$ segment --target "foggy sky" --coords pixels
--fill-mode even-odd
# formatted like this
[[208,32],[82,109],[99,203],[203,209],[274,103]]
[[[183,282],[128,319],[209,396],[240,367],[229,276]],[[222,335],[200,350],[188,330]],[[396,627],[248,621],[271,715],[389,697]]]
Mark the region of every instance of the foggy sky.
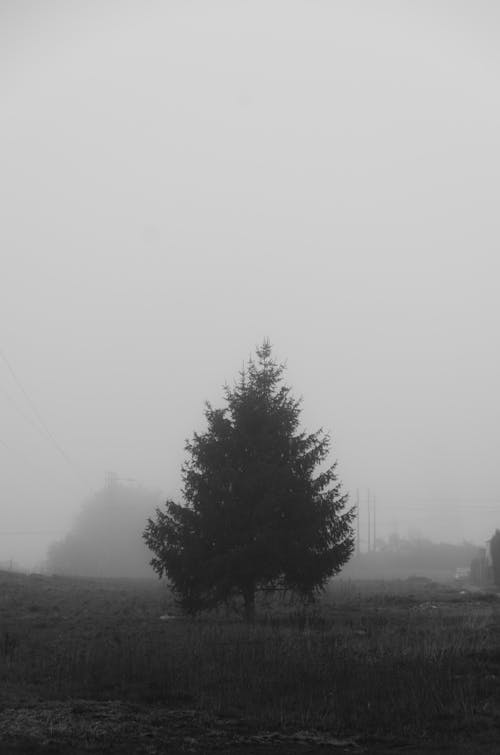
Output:
[[[303,425],[312,432],[321,426],[332,433],[332,455],[346,491],[377,495],[379,534],[416,528],[435,539],[485,541],[500,524],[499,322],[500,8],[494,1],[394,0],[282,2],[123,1],[75,2],[4,0],[0,4],[0,347],[51,432],[51,439],[36,430],[37,420],[4,361],[0,361],[0,559],[42,560],[46,544],[69,528],[83,499],[101,486],[107,469],[172,496],[178,491],[185,438],[203,427],[203,401],[221,405],[223,383],[231,382],[255,347],[269,336],[278,359],[287,360],[287,381],[303,399]],[[4,534],[44,530],[40,536]]]

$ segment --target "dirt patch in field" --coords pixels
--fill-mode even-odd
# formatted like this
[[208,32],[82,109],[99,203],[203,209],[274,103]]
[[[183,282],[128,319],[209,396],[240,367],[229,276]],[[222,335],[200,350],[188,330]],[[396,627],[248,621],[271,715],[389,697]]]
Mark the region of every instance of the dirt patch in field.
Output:
[[120,701],[104,701],[75,700],[67,702],[36,702],[3,709],[0,713],[0,744],[11,752],[36,753],[94,753],[98,752],[145,753],[152,755],[168,752],[230,752],[234,751],[283,752],[297,751],[310,752],[317,748],[334,748],[339,752],[363,751],[363,747],[352,739],[337,738],[325,732],[300,731],[286,732],[258,731],[252,723],[237,718],[215,717],[199,711],[171,709],[157,706],[148,707],[126,704]]
[[238,718],[210,715],[201,711],[129,704],[119,701],[74,700],[65,702],[33,700],[0,709],[0,751],[20,755],[52,755],[98,753],[129,753],[133,755],[158,755],[166,753],[257,753],[261,755],[295,753],[386,753],[416,755],[447,753],[458,755],[477,755],[498,752],[498,742],[487,734],[472,741],[434,743],[430,741],[417,743],[399,739],[366,737],[362,735],[350,738],[337,737],[325,731],[260,731],[255,723]]

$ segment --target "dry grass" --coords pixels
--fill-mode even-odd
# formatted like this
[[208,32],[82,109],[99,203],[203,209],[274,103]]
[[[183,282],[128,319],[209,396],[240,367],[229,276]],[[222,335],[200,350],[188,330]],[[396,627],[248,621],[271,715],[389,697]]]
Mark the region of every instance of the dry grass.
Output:
[[172,609],[171,597],[157,582],[77,580],[4,574],[0,576],[0,669],[5,697],[35,695],[46,700],[76,698],[100,700],[114,699],[187,707],[254,722],[256,727],[323,729],[334,733],[418,737],[440,732],[470,733],[499,726],[498,681],[500,674],[500,600],[495,596],[460,595],[457,590],[409,583],[334,583],[322,603],[309,612],[279,604],[262,607],[256,625],[246,626],[233,615],[207,616],[194,620],[161,621],[159,617]]

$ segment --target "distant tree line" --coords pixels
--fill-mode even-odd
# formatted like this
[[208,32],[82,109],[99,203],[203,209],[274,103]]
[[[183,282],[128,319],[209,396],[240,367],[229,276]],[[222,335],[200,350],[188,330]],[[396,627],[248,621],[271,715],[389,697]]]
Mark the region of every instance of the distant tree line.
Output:
[[423,537],[404,539],[393,533],[386,541],[378,539],[377,550],[362,554],[351,560],[345,571],[346,576],[365,578],[374,577],[391,578],[406,577],[412,574],[436,578],[440,576],[444,578],[452,577],[458,567],[466,568],[471,566],[471,562],[478,554],[478,546],[469,542],[464,542],[457,544],[443,542],[437,543]]
[[144,523],[153,513],[160,500],[160,495],[137,486],[114,483],[100,490],[90,499],[84,503],[71,530],[62,540],[55,542],[49,547],[46,562],[46,569],[49,573],[98,577],[152,577],[154,574],[150,565],[150,554],[142,538]]

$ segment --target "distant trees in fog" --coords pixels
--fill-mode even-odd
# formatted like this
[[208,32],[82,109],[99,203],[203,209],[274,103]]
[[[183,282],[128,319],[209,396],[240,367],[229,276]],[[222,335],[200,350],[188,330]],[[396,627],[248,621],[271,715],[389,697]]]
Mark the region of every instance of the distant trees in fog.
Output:
[[170,501],[149,520],[144,537],[154,555],[152,566],[161,575],[167,575],[182,607],[189,612],[216,606],[236,595],[243,598],[246,618],[253,619],[256,592],[286,589],[311,599],[347,561],[353,549],[352,510],[346,509],[347,501],[336,475],[336,465],[325,467],[330,440],[322,431],[308,435],[299,429],[300,403],[290,395],[290,389],[281,382],[284,366],[273,361],[270,343],[264,342],[257,355],[240,374],[239,382],[233,388],[225,387],[226,409],[213,409],[208,403],[205,414],[209,429],[204,434],[196,434],[186,447],[188,459],[183,468],[184,505]]
[[49,573],[101,577],[139,577],[152,576],[153,572],[149,564],[150,554],[142,538],[144,523],[154,511],[159,502],[159,495],[140,487],[112,482],[97,493],[83,505],[72,529],[65,538],[52,544],[48,551],[46,567]]
[[346,574],[351,577],[404,578],[413,574],[435,578],[452,578],[457,567],[470,567],[473,559],[477,556],[479,549],[475,544],[467,542],[456,544],[443,542],[435,543],[423,537],[404,539],[394,533],[388,537],[387,541],[379,540],[377,544],[377,550],[362,554],[351,561],[346,568]]

